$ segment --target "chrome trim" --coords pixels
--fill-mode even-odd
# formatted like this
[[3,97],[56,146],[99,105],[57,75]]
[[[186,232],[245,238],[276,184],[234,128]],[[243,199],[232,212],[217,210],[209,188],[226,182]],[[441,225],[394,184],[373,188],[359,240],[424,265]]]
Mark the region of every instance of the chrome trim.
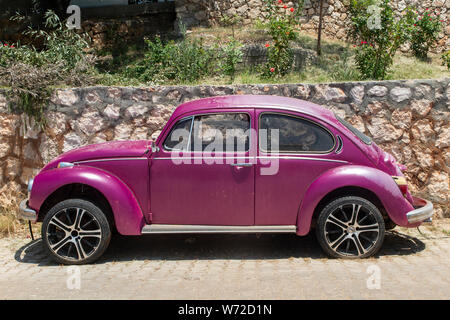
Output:
[[312,157],[306,157],[286,156],[278,156],[280,157],[272,156],[262,156],[257,158],[262,159],[274,159],[279,158],[277,159],[296,160],[294,159],[302,160],[321,161],[328,162],[332,162],[348,164],[348,161],[331,159],[318,158]]
[[[188,141],[186,152],[188,150],[190,150],[191,146],[193,129],[195,120],[195,116],[192,116],[191,118],[191,122]],[[167,135],[166,140],[168,137]],[[170,133],[169,134],[170,136]]]
[[337,148],[336,149],[335,153],[338,154],[342,152],[343,146],[343,142],[342,138],[338,135],[337,134],[337,139],[339,144]]
[[68,162],[60,162],[59,164],[58,162],[57,168],[61,168],[74,167],[74,163]]
[[160,148],[158,147],[154,141],[152,141],[151,144],[151,149],[152,153],[156,153],[160,151]]
[[110,158],[102,159],[86,160],[74,162],[74,164],[79,164],[95,162],[99,162],[116,161],[123,161],[140,160],[148,160],[147,156],[143,158]]
[[32,190],[32,189],[34,182],[34,178],[30,179],[29,178],[27,189],[29,194]]
[[433,215],[433,205],[430,201],[426,200],[425,199],[426,203],[425,206],[419,208],[414,210],[407,213],[407,219],[409,224],[415,223],[422,222],[432,217]]
[[[177,120],[171,128],[168,134],[165,138],[162,144],[162,149],[165,151],[170,151],[168,152],[177,151],[179,152],[182,151],[186,152],[189,148],[191,139],[193,125],[194,121],[194,117],[192,116],[188,116],[190,117],[185,117],[179,120]],[[181,122],[184,121],[188,120],[189,118],[191,121],[189,135],[188,141],[187,148],[186,150],[182,149],[178,149],[170,148],[165,145],[165,143],[167,139],[171,134],[173,132],[173,128]]]
[[37,212],[34,210],[28,207],[28,200],[26,199],[20,203],[19,208],[18,214],[18,218],[23,220],[36,221],[37,217]]
[[[204,159],[208,160],[213,159],[226,159],[224,160],[231,159],[242,159],[246,160],[248,159],[250,160],[254,158],[248,157],[244,157],[246,156],[240,157],[234,157],[230,156],[226,157],[211,157],[213,156],[205,157],[197,156],[191,157],[187,156],[185,157],[176,157],[174,158],[178,160],[183,160],[187,159],[194,160]],[[152,158],[152,160],[170,160],[174,159],[173,157],[162,157],[158,158]]]
[[[317,161],[332,162],[348,164],[348,161],[340,160],[328,159],[309,157],[284,156],[259,156],[261,157],[257,157],[257,159],[275,159],[298,160],[306,160]],[[207,159],[205,160],[214,159],[251,159],[248,157],[178,157],[175,159],[180,160],[192,160]],[[168,157],[163,157],[159,158],[154,158],[151,160],[171,160],[174,158]]]
[[229,165],[232,165],[230,166],[241,167],[250,167],[254,165],[251,163],[233,163]]
[[297,228],[295,225],[291,226],[220,226],[198,225],[175,225],[153,224],[151,225],[145,225],[142,229],[142,234],[169,234],[192,233],[296,233]]

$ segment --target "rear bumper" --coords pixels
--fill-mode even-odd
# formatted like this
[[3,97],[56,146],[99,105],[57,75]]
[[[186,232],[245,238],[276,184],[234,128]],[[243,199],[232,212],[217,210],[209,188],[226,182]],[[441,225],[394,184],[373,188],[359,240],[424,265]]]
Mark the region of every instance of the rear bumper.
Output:
[[430,201],[415,197],[413,197],[413,204],[416,209],[411,211],[406,214],[408,222],[409,223],[411,224],[418,223],[422,222],[431,218],[433,214],[433,205]]
[[18,213],[17,215],[19,219],[31,221],[36,221],[37,219],[37,212],[29,207],[28,204],[28,200],[26,199],[20,203]]

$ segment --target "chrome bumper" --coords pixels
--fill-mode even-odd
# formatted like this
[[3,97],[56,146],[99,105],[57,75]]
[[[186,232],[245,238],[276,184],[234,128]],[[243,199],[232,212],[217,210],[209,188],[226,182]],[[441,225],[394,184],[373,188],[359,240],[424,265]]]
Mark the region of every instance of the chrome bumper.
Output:
[[20,203],[19,207],[18,216],[19,219],[26,220],[34,221],[37,219],[37,215],[36,211],[28,207],[28,200],[24,200]]
[[419,203],[416,204],[420,205],[420,207],[414,210],[407,213],[407,219],[410,224],[421,222],[428,220],[432,217],[433,213],[433,205],[430,201],[417,198],[413,199]]

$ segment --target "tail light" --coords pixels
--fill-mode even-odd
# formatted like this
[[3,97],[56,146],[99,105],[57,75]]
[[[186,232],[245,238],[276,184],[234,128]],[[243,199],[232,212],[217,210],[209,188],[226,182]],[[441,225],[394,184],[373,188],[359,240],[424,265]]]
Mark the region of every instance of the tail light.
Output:
[[406,177],[394,176],[393,177],[394,181],[395,181],[403,195],[406,197],[408,191],[408,187],[407,182],[405,178]]

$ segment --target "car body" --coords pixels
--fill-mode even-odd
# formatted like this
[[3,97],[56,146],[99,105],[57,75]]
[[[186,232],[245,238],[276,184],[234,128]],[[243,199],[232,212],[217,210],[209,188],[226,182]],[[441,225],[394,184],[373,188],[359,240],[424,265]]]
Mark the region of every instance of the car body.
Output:
[[[344,243],[355,243],[354,254],[330,253],[335,256],[364,257],[369,251],[358,245],[350,235],[358,235],[354,228],[364,230],[363,226],[357,226],[359,208],[372,219],[378,215],[377,234],[384,234],[386,226],[416,227],[432,216],[433,206],[429,201],[414,197],[409,192],[402,170],[407,169],[373,142],[327,109],[310,102],[284,97],[240,95],[208,98],[184,103],[176,109],[156,141],[117,141],[83,147],[67,152],[49,163],[29,184],[29,199],[21,203],[21,218],[34,221],[44,221],[49,212],[62,201],[73,199],[85,199],[97,206],[107,218],[110,229],[116,229],[121,235],[139,235],[151,233],[227,233],[252,232],[295,233],[300,236],[306,235],[317,222],[320,214],[334,200],[349,197],[362,198],[365,202],[344,202],[338,206],[345,216],[356,213],[356,223],[343,225],[327,213],[329,220],[324,218],[323,234],[331,233],[325,226],[335,224],[345,232]],[[67,246],[76,246],[77,232],[71,233],[68,219],[64,225]],[[232,149],[217,139],[222,134],[241,147]],[[60,259],[61,262],[83,263],[90,259]],[[186,131],[189,135],[177,138],[177,134]],[[62,231],[52,226],[54,234]],[[229,132],[239,132],[235,137]]]

